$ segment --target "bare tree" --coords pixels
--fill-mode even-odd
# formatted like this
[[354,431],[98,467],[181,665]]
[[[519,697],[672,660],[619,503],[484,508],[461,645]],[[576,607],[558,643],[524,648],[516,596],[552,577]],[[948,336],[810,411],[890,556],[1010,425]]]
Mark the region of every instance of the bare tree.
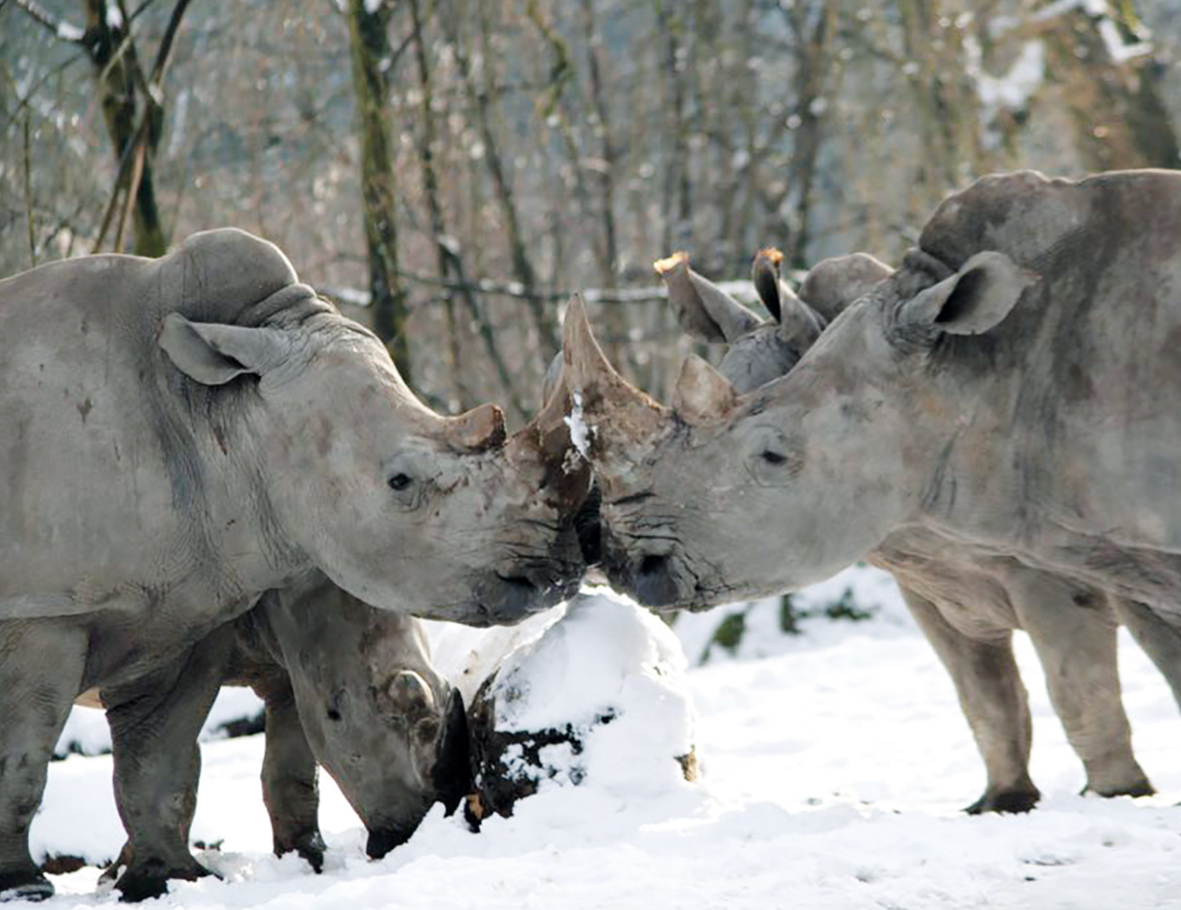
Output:
[[538,282],[526,241],[512,183],[501,150],[500,140],[493,126],[494,108],[494,92],[490,82],[487,47],[491,27],[486,3],[474,2],[474,14],[485,45],[483,79],[478,79],[473,69],[467,44],[459,26],[460,18],[454,9],[448,9],[443,18],[463,88],[476,123],[482,147],[482,157],[493,184],[494,192],[504,225],[513,274],[520,286],[537,331],[541,357],[548,362],[559,348],[556,314],[538,293]]
[[[454,283],[454,295],[462,301],[478,331],[483,344],[514,409],[523,417],[526,412],[511,373],[500,350],[487,317],[478,304],[473,286],[468,279],[458,243],[447,231],[434,161],[434,148],[436,141],[433,88],[419,0],[409,0],[420,93],[421,130],[418,145],[419,158],[430,221],[431,233],[437,255],[439,278]],[[454,308],[453,294],[445,291],[444,296],[448,333],[448,349],[453,376],[463,407],[474,403],[466,387],[458,337],[459,327]]]
[[412,374],[412,364],[407,335],[407,298],[400,279],[396,210],[397,190],[391,150],[388,108],[389,82],[388,73],[392,60],[388,31],[392,6],[389,0],[347,0],[345,11],[348,22],[357,125],[361,159],[361,183],[369,274],[369,291],[375,331],[387,344],[402,376],[410,384]]
[[83,0],[85,30],[53,16],[33,0],[17,0],[18,5],[59,39],[79,45],[91,61],[108,134],[118,162],[117,176],[94,249],[101,249],[112,224],[116,225],[112,248],[121,251],[128,214],[132,214],[135,253],[147,256],[161,256],[168,248],[157,199],[153,169],[165,119],[163,80],[179,27],[190,0],[176,0],[151,67],[146,74],[140,63],[140,53],[133,31],[136,16],[148,6],[144,3],[131,15],[120,0]]
[[1130,0],[1093,13],[1081,6],[1043,20],[1034,19],[1034,30],[1041,32],[1047,45],[1048,77],[1059,88],[1054,103],[1064,105],[1074,126],[1076,144],[1089,168],[1096,170],[1135,167],[1177,167],[1181,162],[1178,135],[1165,102],[1163,82],[1166,69],[1139,20]]

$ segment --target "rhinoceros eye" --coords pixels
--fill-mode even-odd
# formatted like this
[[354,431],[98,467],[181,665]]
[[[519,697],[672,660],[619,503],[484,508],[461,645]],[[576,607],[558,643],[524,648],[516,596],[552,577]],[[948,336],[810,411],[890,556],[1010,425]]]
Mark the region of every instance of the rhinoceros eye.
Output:
[[748,470],[758,484],[765,486],[778,486],[792,482],[803,466],[803,447],[775,426],[761,426],[752,431],[746,464]]
[[383,476],[388,492],[388,504],[402,510],[413,510],[420,507],[433,487],[433,479],[434,475],[429,458],[421,452],[403,452],[392,457],[381,466],[382,473],[373,478],[379,482]]

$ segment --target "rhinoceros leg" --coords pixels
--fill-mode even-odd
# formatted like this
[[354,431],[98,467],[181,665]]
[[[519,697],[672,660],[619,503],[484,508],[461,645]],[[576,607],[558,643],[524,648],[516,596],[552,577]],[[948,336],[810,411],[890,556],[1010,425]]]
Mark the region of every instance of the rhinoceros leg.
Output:
[[124,854],[131,862],[116,884],[124,901],[136,901],[165,894],[169,878],[192,880],[210,874],[189,852],[188,837],[195,808],[201,757],[197,737],[219,689],[234,636],[228,625],[210,635],[192,650],[165,667],[130,684],[102,692],[112,736],[116,803],[130,840]]
[[1117,620],[1106,595],[1039,572],[1022,572],[1020,578],[1010,581],[1007,588],[1022,626],[1029,634],[1043,667],[1051,701],[1062,723],[1071,746],[1082,761],[1087,773],[1086,790],[1105,796],[1153,794],[1153,787],[1132,753],[1131,728],[1122,704],[1117,664]]
[[1160,613],[1142,603],[1115,598],[1114,603],[1118,618],[1128,629],[1134,638],[1166,679],[1180,708],[1181,706],[1181,616]]
[[961,705],[986,766],[988,781],[984,794],[966,810],[972,814],[987,812],[1023,812],[1032,809],[1041,795],[1027,772],[1033,730],[1025,692],[1013,654],[1009,631],[1000,632],[992,641],[982,641],[965,636],[946,621],[934,603],[900,585],[904,598],[916,620],[952,677]]
[[253,688],[266,702],[266,744],[262,780],[264,800],[272,823],[274,853],[280,856],[294,850],[318,873],[322,871],[325,847],[318,825],[318,802],[317,767],[298,715],[289,679],[271,679]]
[[53,887],[34,863],[28,849],[28,830],[42,797],[53,748],[64,725],[74,699],[80,691],[86,656],[87,632],[64,621],[45,620],[28,622],[12,621],[0,624],[0,899],[42,900],[53,895]]

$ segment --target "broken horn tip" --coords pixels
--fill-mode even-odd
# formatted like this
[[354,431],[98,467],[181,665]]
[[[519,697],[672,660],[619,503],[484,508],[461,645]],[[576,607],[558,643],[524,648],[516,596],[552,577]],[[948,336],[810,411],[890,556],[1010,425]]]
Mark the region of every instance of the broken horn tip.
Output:
[[670,255],[661,259],[656,260],[653,264],[654,269],[659,275],[663,275],[673,270],[683,264],[687,265],[691,259],[686,251],[676,251]]
[[753,261],[752,268],[756,272],[762,267],[769,267],[777,276],[780,272],[783,255],[781,251],[774,247],[767,247],[758,251]]

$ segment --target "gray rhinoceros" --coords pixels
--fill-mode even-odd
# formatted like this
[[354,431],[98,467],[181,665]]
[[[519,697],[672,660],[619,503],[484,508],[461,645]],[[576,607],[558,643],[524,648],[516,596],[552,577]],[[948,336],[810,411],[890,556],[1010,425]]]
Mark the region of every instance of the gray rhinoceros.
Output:
[[[1149,794],[1153,790],[1132,752],[1130,727],[1121,701],[1117,664],[1117,617],[1110,597],[1091,586],[1025,566],[1013,558],[965,555],[923,531],[890,533],[866,560],[894,575],[913,616],[949,672],[987,770],[987,789],[967,811],[1027,811],[1041,795],[1028,774],[1032,727],[1027,698],[1012,649],[1012,630],[1027,630],[1042,663],[1051,699],[1069,740],[1087,770],[1087,790],[1107,796]],[[657,263],[657,269],[668,288],[670,304],[685,330],[700,341],[727,345],[719,371],[742,395],[786,375],[817,340],[828,321],[893,273],[888,266],[863,253],[820,262],[805,277],[798,296],[780,281],[778,251],[766,250],[754,258],[752,283],[773,320],[766,321],[691,269],[683,253]]]
[[49,264],[0,282],[0,780],[0,893],[46,895],[50,889],[27,853],[27,829],[43,790],[47,760],[71,704],[82,691],[128,684],[167,664],[183,663],[195,642],[255,605],[262,594],[317,568],[344,590],[375,607],[478,624],[514,621],[574,593],[583,570],[571,520],[588,484],[587,472],[566,458],[569,439],[558,402],[506,442],[501,412],[490,404],[453,419],[434,414],[407,389],[380,341],[301,283],[278,248],[241,231],[199,233],[159,261],[106,255]]
[[169,879],[193,879],[209,873],[189,852],[188,835],[195,809],[200,762],[197,736],[221,685],[250,685],[265,702],[265,748],[262,778],[263,796],[271,821],[275,854],[296,851],[320,872],[325,848],[318,826],[317,763],[327,770],[368,829],[367,854],[378,859],[409,838],[435,800],[453,812],[471,788],[471,759],[463,698],[433,668],[424,631],[418,619],[368,607],[316,571],[284,590],[268,592],[255,608],[201,640],[183,663],[159,669],[132,684],[101,692],[98,704],[107,708],[112,737],[117,805],[130,837],[105,877],[114,880],[124,900],[134,901],[163,894]]
[[687,361],[670,411],[637,392],[608,371],[577,308],[569,320],[565,358],[586,419],[596,428],[589,450],[602,491],[602,550],[612,582],[651,604],[697,606],[792,589],[827,578],[900,533],[918,535],[966,558],[1010,560],[1136,603],[1161,622],[1152,643],[1161,662],[1181,654],[1181,357],[1181,173],[1151,171],[1107,173],[1076,182],[1025,172],[987,177],[942,202],[899,270],[847,308],[787,375],[744,395],[702,361]]

